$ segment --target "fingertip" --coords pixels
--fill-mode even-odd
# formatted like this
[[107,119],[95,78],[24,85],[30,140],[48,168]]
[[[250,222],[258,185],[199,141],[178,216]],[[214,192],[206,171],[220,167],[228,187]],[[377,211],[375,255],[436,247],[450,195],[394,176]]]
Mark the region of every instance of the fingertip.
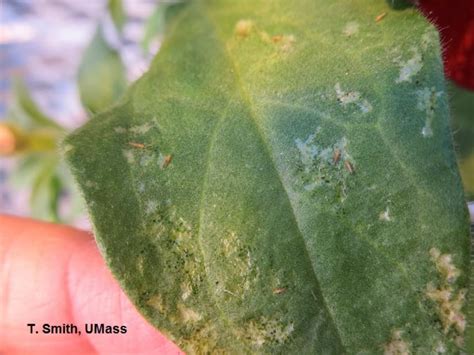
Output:
[[[119,334],[107,334],[93,332],[87,335],[91,344],[98,353],[114,353],[118,352],[139,354],[144,353],[154,353],[166,355],[174,355],[182,353],[178,347],[148,323],[138,312],[123,292],[107,267],[99,253],[95,243],[89,243],[78,254],[74,255],[70,264],[69,291],[73,298],[72,311],[77,322],[85,329],[87,324],[88,329],[106,329],[106,327],[118,327]],[[123,333],[121,327],[126,327]]]
[[[179,348],[161,334],[144,320],[124,294],[106,266],[91,234],[74,228],[10,216],[0,215],[0,262],[2,266],[0,274],[0,353],[79,353],[83,354],[104,353],[138,353],[180,354]],[[69,334],[29,334],[27,323],[36,323],[39,328],[43,323],[58,324],[73,323],[84,333],[80,336]],[[123,334],[86,334],[85,324],[95,324],[107,326],[126,326],[127,332]]]

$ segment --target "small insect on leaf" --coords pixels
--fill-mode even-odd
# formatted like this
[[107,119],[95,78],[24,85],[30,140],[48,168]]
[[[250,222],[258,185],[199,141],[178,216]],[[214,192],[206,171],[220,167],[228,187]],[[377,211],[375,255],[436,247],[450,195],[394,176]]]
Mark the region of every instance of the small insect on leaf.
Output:
[[163,169],[167,168],[171,162],[173,157],[171,156],[173,155],[166,155],[164,158],[162,166]]
[[333,155],[333,162],[335,166],[339,161],[341,156],[341,151],[339,149],[335,149]]
[[282,288],[277,288],[273,289],[273,294],[282,294],[286,292],[287,288],[281,287]]
[[345,160],[344,163],[345,168],[350,174],[354,174],[355,172],[355,170],[351,162],[347,160]]
[[145,147],[146,146],[142,143],[130,142],[128,142],[129,145],[135,148],[144,149]]
[[387,13],[385,12],[382,13],[377,16],[376,15],[375,22],[379,23],[377,22],[379,22],[386,17]]
[[281,35],[275,35],[274,37],[273,35],[271,39],[273,43],[278,43],[282,41],[283,40],[283,36]]
[[248,20],[239,20],[241,21],[237,22],[235,29],[235,33],[239,36],[241,37],[245,37],[249,36],[252,30],[253,26],[253,25],[252,21]]

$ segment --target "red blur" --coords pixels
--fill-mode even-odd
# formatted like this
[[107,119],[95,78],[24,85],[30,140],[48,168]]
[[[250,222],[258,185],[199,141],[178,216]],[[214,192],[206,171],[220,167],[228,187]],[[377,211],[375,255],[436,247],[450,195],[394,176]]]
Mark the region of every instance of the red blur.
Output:
[[445,66],[445,72],[447,76],[458,84],[469,89],[474,90],[474,0],[420,0],[420,6],[424,14],[437,26],[441,33],[441,38],[443,45],[443,54]]

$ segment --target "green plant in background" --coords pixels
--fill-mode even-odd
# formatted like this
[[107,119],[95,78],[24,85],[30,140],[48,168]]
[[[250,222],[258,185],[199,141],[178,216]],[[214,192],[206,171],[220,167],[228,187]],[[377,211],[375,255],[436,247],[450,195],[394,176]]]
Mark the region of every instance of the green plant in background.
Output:
[[149,52],[151,42],[164,34],[167,21],[167,18],[171,17],[172,19],[174,13],[184,1],[184,0],[180,1],[160,2],[156,5],[155,9],[146,22],[144,32],[143,38],[141,42],[142,47],[145,52]]
[[[17,167],[10,177],[12,187],[18,189],[31,188],[30,200],[31,216],[39,219],[56,222],[71,223],[84,212],[82,200],[70,174],[63,163],[57,147],[69,129],[58,124],[56,120],[45,114],[33,100],[26,86],[21,80],[17,79],[14,84],[14,101],[9,109],[6,123],[0,124],[0,155],[13,155],[18,157]],[[107,108],[120,98],[127,86],[126,70],[118,50],[108,42],[104,36],[103,23],[99,23],[90,43],[86,49],[78,70],[77,81],[80,98],[85,111],[91,116]],[[156,3],[155,10],[146,23],[141,44],[145,52],[149,51],[150,43],[162,35],[166,19],[178,3],[174,2]],[[127,18],[121,0],[109,0],[107,7],[108,13],[113,23],[118,40],[122,37]],[[65,195],[69,196],[69,209],[60,211],[61,199]]]
[[452,83],[449,87],[451,113],[455,144],[457,149],[461,175],[463,179],[464,187],[468,201],[474,200],[474,112],[474,92],[463,89]]
[[[7,136],[7,146],[1,148],[0,155],[15,155],[19,157],[17,166],[10,179],[14,188],[31,187],[30,201],[31,216],[44,220],[70,223],[84,212],[83,204],[69,172],[65,167],[57,148],[59,143],[65,136],[68,129],[58,124],[56,120],[43,113],[32,98],[26,86],[21,80],[17,79],[14,84],[14,102],[10,107],[7,116],[8,120],[0,126],[3,134]],[[102,25],[99,24],[90,44],[86,50],[78,72],[78,87],[82,104],[90,114],[94,114],[106,108],[119,98],[126,88],[125,68],[122,62],[118,51],[111,47],[103,37]],[[110,0],[108,8],[117,31],[120,34],[126,19],[120,0]],[[69,210],[60,212],[60,197],[65,193],[69,196]]]
[[108,11],[115,26],[117,30],[117,31],[122,32],[124,26],[126,22],[126,14],[124,9],[123,6],[122,0],[109,0],[107,5],[108,9]]
[[[82,200],[70,175],[64,164],[57,148],[59,143],[68,131],[66,127],[59,125],[56,120],[43,113],[32,98],[25,84],[20,80],[16,80],[14,86],[14,101],[9,110],[6,123],[0,125],[1,142],[0,147],[0,155],[13,155],[18,157],[17,167],[10,177],[11,184],[15,188],[31,187],[30,205],[32,217],[50,221],[70,223],[83,213]],[[90,43],[86,49],[78,71],[77,79],[78,89],[82,105],[89,115],[93,115],[107,108],[120,98],[127,86],[126,69],[121,59],[119,51],[109,44],[104,35],[103,23],[99,23]],[[177,2],[156,3],[156,9],[145,24],[144,35],[141,44],[145,52],[149,52],[149,44],[163,33],[165,20]],[[109,0],[107,6],[108,14],[113,22],[117,37],[121,39],[127,18],[121,0]],[[60,198],[65,194],[70,196],[70,211],[60,213]]]
[[92,115],[106,108],[120,98],[127,86],[125,68],[121,60],[119,53],[108,45],[103,36],[103,31],[101,25],[99,25],[89,46],[86,50],[79,69],[78,78],[78,85],[81,101],[84,106]]
[[344,1],[216,1],[194,1],[175,8],[162,48],[149,70],[112,108],[99,114],[65,140],[62,148],[85,197],[100,250],[129,297],[146,318],[189,353],[368,353],[406,354],[457,353],[463,348],[466,320],[464,303],[469,268],[469,235],[467,214],[449,130],[447,98],[437,33],[415,10],[392,11],[380,0]]
[[15,172],[10,178],[15,187],[19,188],[27,186],[31,187],[30,203],[31,207],[31,215],[37,218],[55,221],[60,221],[59,206],[59,198],[66,180],[72,181],[68,172],[60,162],[60,157],[57,152],[57,142],[64,137],[66,130],[41,111],[32,99],[24,83],[18,80],[14,84],[15,100],[8,111],[9,123],[3,124],[1,128],[5,134],[10,134],[10,146],[3,149],[2,154],[17,154],[23,157],[19,162]]
[[[36,218],[49,221],[71,223],[83,213],[83,204],[69,172],[65,167],[57,149],[58,143],[65,136],[68,129],[60,125],[53,119],[44,114],[38,107],[31,97],[24,83],[16,79],[14,86],[14,102],[9,108],[8,121],[0,125],[2,136],[5,146],[0,149],[2,155],[13,155],[18,157],[16,168],[9,177],[12,187],[16,189],[31,188],[30,199],[30,215]],[[63,194],[70,195],[69,211],[60,211],[60,201]]]

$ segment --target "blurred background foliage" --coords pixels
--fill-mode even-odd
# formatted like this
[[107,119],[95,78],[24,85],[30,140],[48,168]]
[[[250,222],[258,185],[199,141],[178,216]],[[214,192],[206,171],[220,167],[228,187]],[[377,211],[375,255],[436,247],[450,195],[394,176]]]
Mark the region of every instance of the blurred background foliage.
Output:
[[470,91],[460,87],[450,81],[448,88],[450,98],[450,102],[452,121],[452,127],[457,155],[467,199],[470,201],[474,201],[474,91]]
[[[108,0],[103,15],[94,23],[95,29],[89,43],[83,51],[75,77],[76,90],[84,116],[78,124],[68,125],[68,117],[52,117],[42,110],[29,91],[25,78],[15,75],[10,78],[2,78],[3,84],[10,86],[10,99],[0,121],[0,182],[13,199],[22,192],[28,195],[19,210],[11,207],[7,198],[0,199],[0,211],[26,215],[48,221],[59,222],[88,227],[81,197],[70,174],[64,165],[57,147],[62,138],[70,131],[95,114],[105,109],[119,99],[131,82],[144,72],[151,59],[158,49],[163,34],[166,14],[177,2],[152,2],[147,9],[148,17],[128,18],[126,9],[122,0]],[[124,62],[123,47],[131,41],[138,55],[142,70],[139,74],[128,69],[136,65],[137,60],[129,60],[128,67]],[[126,38],[126,26],[129,21],[142,28],[131,38]],[[14,23],[2,18],[2,28],[6,29]],[[0,37],[0,45],[10,44],[8,36]],[[14,0],[9,1],[15,10],[19,5]],[[2,73],[8,70],[2,62]],[[12,15],[2,13],[3,18]],[[20,11],[27,11],[20,6]]]
[[[24,80],[19,78],[7,80],[11,89],[11,98],[0,122],[0,181],[13,197],[20,191],[25,191],[28,196],[22,204],[26,206],[23,212],[9,208],[7,199],[0,199],[0,212],[21,213],[44,220],[84,226],[85,213],[81,198],[69,173],[62,161],[57,149],[58,143],[66,133],[83,123],[86,119],[108,107],[121,97],[130,82],[134,80],[143,72],[158,49],[164,30],[166,18],[178,2],[159,2],[143,0],[148,6],[141,17],[136,14],[129,14],[122,0],[109,0],[104,3],[102,14],[98,19],[88,19],[94,28],[89,43],[82,51],[75,75],[76,92],[82,106],[83,118],[75,124],[68,124],[69,117],[52,117],[44,111],[31,95]],[[451,102],[453,135],[467,199],[474,200],[474,93],[449,82],[448,86]],[[135,55],[128,55],[123,49],[132,44]],[[135,28],[134,36],[129,36],[130,28]],[[141,72],[133,72],[133,67],[141,67]],[[1,170],[3,163],[9,161],[5,168]],[[2,20],[2,28],[8,23]],[[135,6],[143,1],[134,1]],[[16,0],[9,0],[10,3],[15,4]],[[4,45],[0,37],[0,45]]]

